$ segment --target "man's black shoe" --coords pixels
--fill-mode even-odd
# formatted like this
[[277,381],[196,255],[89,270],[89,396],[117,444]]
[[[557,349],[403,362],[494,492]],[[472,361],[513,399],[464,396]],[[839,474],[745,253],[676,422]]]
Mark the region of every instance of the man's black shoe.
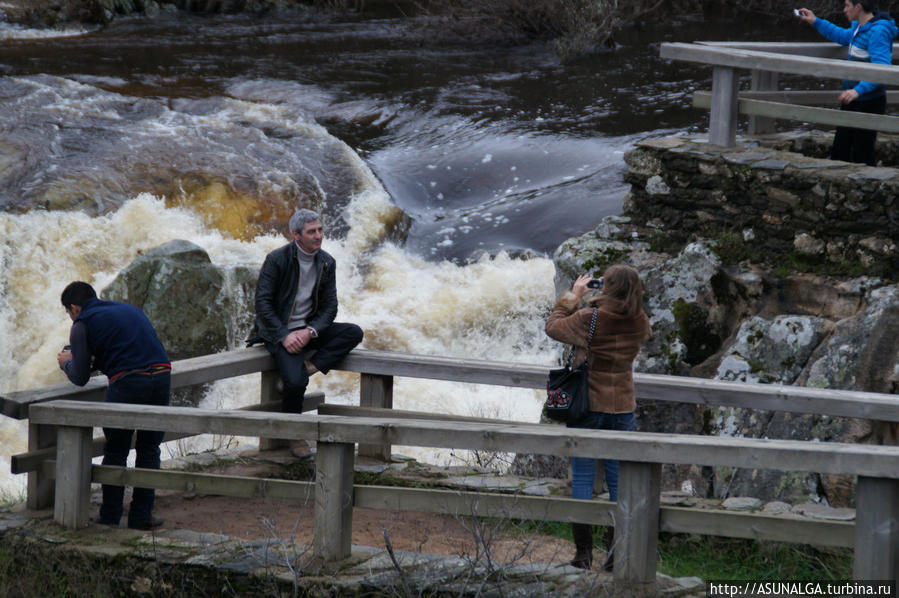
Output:
[[160,518],[151,518],[151,520],[144,522],[133,523],[129,522],[128,526],[130,529],[143,530],[150,530],[155,529],[160,527],[164,524],[164,520]]

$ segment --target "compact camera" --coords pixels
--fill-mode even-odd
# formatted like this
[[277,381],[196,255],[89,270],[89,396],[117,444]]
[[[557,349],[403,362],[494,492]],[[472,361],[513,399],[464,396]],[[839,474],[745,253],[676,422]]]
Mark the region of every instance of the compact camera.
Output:
[[593,278],[585,285],[589,288],[594,289],[601,289],[604,283],[602,278]]

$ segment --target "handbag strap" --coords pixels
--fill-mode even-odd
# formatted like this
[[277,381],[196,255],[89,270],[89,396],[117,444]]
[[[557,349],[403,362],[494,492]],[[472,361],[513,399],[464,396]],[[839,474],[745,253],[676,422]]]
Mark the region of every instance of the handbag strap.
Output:
[[[588,361],[590,354],[590,347],[595,331],[598,315],[598,308],[594,307],[591,319],[589,334],[587,337],[587,342],[585,348],[585,357],[584,362]],[[573,361],[573,358],[577,348],[573,345],[568,357],[566,367],[570,368]]]

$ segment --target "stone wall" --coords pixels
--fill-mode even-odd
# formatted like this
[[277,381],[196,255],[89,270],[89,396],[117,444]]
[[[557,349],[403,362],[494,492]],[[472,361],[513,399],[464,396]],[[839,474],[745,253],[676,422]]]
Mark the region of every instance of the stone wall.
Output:
[[742,241],[770,255],[793,256],[816,264],[858,264],[860,273],[888,276],[899,268],[896,246],[899,236],[899,168],[866,166],[828,160],[781,149],[821,146],[795,135],[770,137],[764,140],[739,140],[735,148],[714,147],[700,138],[680,137],[646,139],[624,157],[629,168],[625,179],[633,186],[624,211],[638,223],[656,227],[684,241],[693,236],[713,238],[724,233],[736,234]]

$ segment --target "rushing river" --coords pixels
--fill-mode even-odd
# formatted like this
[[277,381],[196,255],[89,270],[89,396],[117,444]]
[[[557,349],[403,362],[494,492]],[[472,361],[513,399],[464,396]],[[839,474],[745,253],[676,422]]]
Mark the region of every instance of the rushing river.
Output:
[[[284,242],[283,225],[296,203],[321,207],[326,216],[326,248],[338,258],[340,319],[364,326],[368,348],[533,363],[552,363],[558,348],[543,335],[543,321],[554,298],[551,252],[566,238],[589,231],[605,215],[619,213],[625,188],[623,153],[645,135],[704,130],[706,116],[690,107],[690,93],[709,86],[710,69],[660,61],[657,40],[774,39],[731,23],[715,28],[699,22],[620,40],[618,49],[565,65],[543,46],[499,47],[437,40],[427,32],[397,20],[326,22],[287,15],[215,17],[178,14],[149,19],[121,19],[101,30],[70,29],[55,35],[0,25],[0,393],[64,381],[53,358],[66,339],[70,324],[57,299],[66,282],[82,278],[101,288],[140,253],[173,239],[188,239],[206,248],[215,264],[258,266],[266,253]],[[397,408],[536,421],[541,399],[534,391],[399,379],[394,390]],[[205,404],[225,407],[251,403],[258,390],[258,375],[215,384]],[[312,379],[332,402],[356,402],[358,376],[337,373]],[[8,455],[25,450],[25,425],[2,418],[0,471],[8,471]],[[1,473],[4,493],[21,493],[22,481]]]

